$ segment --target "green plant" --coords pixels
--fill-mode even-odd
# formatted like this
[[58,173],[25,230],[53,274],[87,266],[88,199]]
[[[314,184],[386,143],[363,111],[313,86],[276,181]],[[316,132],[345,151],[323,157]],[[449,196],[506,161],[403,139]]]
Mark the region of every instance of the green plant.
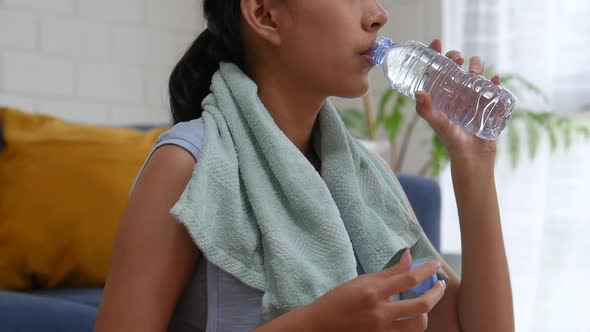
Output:
[[[365,109],[348,108],[339,111],[346,125],[355,137],[365,139],[375,139],[375,132],[379,130],[385,130],[390,143],[394,162],[391,166],[394,171],[400,171],[406,158],[407,150],[417,125],[419,117],[414,110],[412,100],[408,97],[388,88],[381,96],[374,124],[366,120],[372,117],[372,110],[367,111],[367,102],[365,97]],[[517,106],[507,126],[505,136],[508,141],[509,154],[512,166],[516,168],[520,160],[521,151],[523,144],[523,135],[526,136],[528,155],[531,160],[536,158],[543,133],[548,136],[552,153],[556,151],[560,144],[560,139],[565,149],[570,148],[576,136],[580,136],[590,141],[590,125],[577,123],[567,116],[555,114],[547,108],[534,110],[522,108]],[[449,160],[448,151],[432,131],[432,137],[425,143],[430,145],[430,159],[418,170],[418,174],[436,177]],[[500,76],[504,86],[514,93],[517,99],[527,95],[535,95],[541,98],[545,105],[550,105],[549,97],[536,85],[520,75],[509,73]],[[486,70],[485,77],[492,77],[493,68]],[[527,131],[521,132],[519,127],[522,122]]]

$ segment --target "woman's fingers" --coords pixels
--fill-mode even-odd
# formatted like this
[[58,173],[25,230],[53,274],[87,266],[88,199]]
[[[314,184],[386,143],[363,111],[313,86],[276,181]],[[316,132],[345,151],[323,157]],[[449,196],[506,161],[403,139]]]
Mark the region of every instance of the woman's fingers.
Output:
[[[475,56],[470,59],[469,70],[470,72],[475,73],[479,75],[484,75],[485,69],[485,65],[479,56]],[[492,82],[497,85],[500,85],[501,83],[500,77],[498,75],[494,75],[491,79]]]
[[480,56],[475,56],[471,58],[470,57],[469,70],[470,72],[475,73],[479,75],[483,75],[484,71],[484,65]]
[[446,56],[451,59],[456,63],[461,66],[464,64],[464,60],[460,52],[455,50],[453,50],[446,53]]
[[393,275],[384,274],[380,274],[381,278],[381,289],[380,293],[385,297],[388,298],[393,295],[401,293],[420,284],[427,278],[435,274],[442,265],[441,261],[430,261],[417,268]]
[[[460,52],[455,50],[453,50],[446,53],[446,56],[453,60],[456,64],[462,65],[464,64],[464,60],[462,57]],[[438,39],[434,39],[429,46],[432,49],[440,53],[442,50],[442,45],[440,40]]]
[[[469,69],[470,72],[475,73],[479,75],[484,75],[485,65],[482,60],[480,56],[475,56],[470,58]],[[446,53],[446,56],[451,59],[456,63],[461,66],[463,65],[465,61],[460,52],[455,50],[453,50]],[[491,80],[494,84],[498,85],[502,84],[499,75],[494,75]],[[430,47],[434,49],[432,45],[434,45],[434,41]]]
[[406,249],[404,253],[400,259],[399,263],[392,267],[384,270],[377,273],[378,277],[381,277],[386,278],[389,276],[397,275],[398,274],[406,271],[411,267],[413,258],[412,257],[409,249]]
[[392,324],[392,331],[425,331],[428,326],[428,318],[427,314],[423,314],[415,318],[400,320],[395,320]]
[[432,49],[440,53],[442,49],[442,45],[440,40],[438,39],[434,39],[429,46]]
[[421,296],[413,299],[394,302],[387,303],[386,311],[390,313],[392,317],[397,317],[412,318],[420,315],[429,313],[443,297],[446,286],[443,281],[438,281],[431,289]]
[[494,75],[496,76],[493,76],[491,80],[494,84],[499,85],[501,84],[501,81],[499,76],[498,75]]

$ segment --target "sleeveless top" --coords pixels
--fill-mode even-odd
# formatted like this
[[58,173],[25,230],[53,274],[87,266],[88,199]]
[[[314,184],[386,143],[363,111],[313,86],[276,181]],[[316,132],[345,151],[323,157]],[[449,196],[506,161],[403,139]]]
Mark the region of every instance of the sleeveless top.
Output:
[[[182,294],[169,324],[168,332],[249,332],[264,324],[261,312],[263,292],[248,286],[233,276],[208,261],[203,254],[199,259],[192,277]],[[135,181],[137,183],[152,155],[158,148],[167,145],[174,145],[182,148],[188,152],[198,161],[204,141],[205,125],[202,117],[194,120],[177,124],[159,137],[144,164]],[[364,274],[361,265],[357,264],[358,275]],[[400,296],[394,296],[391,300],[397,300]]]

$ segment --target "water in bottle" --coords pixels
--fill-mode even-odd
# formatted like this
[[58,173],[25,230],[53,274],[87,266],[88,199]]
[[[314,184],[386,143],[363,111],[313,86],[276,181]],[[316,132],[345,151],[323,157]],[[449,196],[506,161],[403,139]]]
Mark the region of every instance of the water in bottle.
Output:
[[512,94],[507,90],[495,84],[481,75],[465,71],[452,60],[421,43],[416,41],[407,41],[399,43],[393,43],[390,39],[379,36],[371,53],[371,57],[374,64],[382,66],[388,80],[393,88],[409,97],[414,98],[417,91],[425,91],[431,96],[434,109],[444,112],[450,120],[481,138],[487,140],[495,140],[503,129],[505,128],[515,106],[516,102]]

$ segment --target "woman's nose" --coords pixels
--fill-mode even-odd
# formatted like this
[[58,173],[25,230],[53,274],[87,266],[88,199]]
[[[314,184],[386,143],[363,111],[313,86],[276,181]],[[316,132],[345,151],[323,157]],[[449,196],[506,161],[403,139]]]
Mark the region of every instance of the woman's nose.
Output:
[[386,10],[376,1],[371,1],[372,5],[367,11],[367,15],[366,15],[363,23],[363,27],[366,31],[371,32],[377,32],[388,22],[389,16]]

